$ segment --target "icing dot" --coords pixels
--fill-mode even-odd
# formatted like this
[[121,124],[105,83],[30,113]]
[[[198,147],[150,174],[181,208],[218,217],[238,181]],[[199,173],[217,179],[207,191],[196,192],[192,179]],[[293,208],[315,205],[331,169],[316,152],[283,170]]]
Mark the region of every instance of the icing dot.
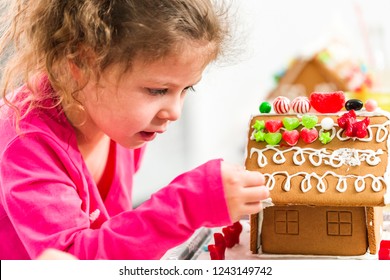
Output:
[[329,117],[326,117],[322,119],[321,123],[321,127],[325,130],[329,130],[333,128],[334,124],[334,123],[333,119]]
[[372,99],[368,99],[365,104],[365,107],[367,111],[372,112],[376,110],[378,106],[377,101]]

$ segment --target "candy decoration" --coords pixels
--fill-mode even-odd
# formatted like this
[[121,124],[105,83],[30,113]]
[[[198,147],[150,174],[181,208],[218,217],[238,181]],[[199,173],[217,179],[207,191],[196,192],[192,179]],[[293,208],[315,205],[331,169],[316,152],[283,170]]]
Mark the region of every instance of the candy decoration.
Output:
[[227,248],[232,248],[234,245],[239,244],[239,237],[242,231],[242,225],[239,223],[241,222],[235,222],[235,223],[229,226],[222,228],[222,232],[223,232]]
[[264,137],[265,141],[270,145],[275,145],[279,144],[282,138],[282,134],[277,132],[278,133],[266,133]]
[[310,129],[315,127],[315,126],[318,122],[318,117],[315,115],[303,115],[302,118],[302,124],[305,128]]
[[346,111],[347,110],[353,110],[357,111],[361,110],[363,106],[363,102],[361,100],[357,99],[352,99],[348,100],[345,104]]
[[368,131],[367,128],[370,122],[367,116],[366,118],[360,121],[355,122],[352,126],[352,135],[346,135],[352,137],[364,138],[368,135]]
[[265,124],[264,120],[256,120],[254,125],[252,126],[255,130],[259,131],[265,128]]
[[281,120],[267,120],[265,123],[265,127],[268,131],[269,132],[273,133],[278,131],[283,125],[283,124]]
[[294,112],[299,114],[303,114],[308,113],[311,107],[310,102],[308,98],[304,96],[297,96],[291,103],[291,107]]
[[376,110],[378,106],[377,101],[372,99],[368,99],[365,104],[365,107],[368,112],[372,112]]
[[311,106],[316,110],[321,113],[334,113],[338,112],[344,107],[345,103],[345,96],[343,92],[341,91],[338,91],[334,92],[315,92],[311,93],[309,98]]
[[318,137],[318,131],[314,128],[310,129],[304,128],[301,129],[300,135],[303,141],[308,144],[313,143]]
[[328,130],[332,129],[334,125],[334,121],[333,119],[329,117],[326,117],[321,120],[321,125],[322,129],[327,130]]
[[330,132],[322,132],[319,137],[319,139],[322,144],[326,144],[330,142],[331,141]]
[[343,129],[346,129],[348,124],[353,124],[356,120],[356,114],[354,110],[351,110],[346,113],[345,113],[340,117],[337,120],[338,126]]
[[258,131],[254,134],[254,136],[256,142],[260,142],[265,141],[265,135],[266,133],[262,130]]
[[292,117],[286,117],[284,118],[283,118],[282,122],[285,128],[290,131],[295,129],[296,128],[300,125],[300,122],[298,118]]
[[278,114],[283,114],[287,113],[290,109],[290,100],[286,97],[282,96],[278,96],[273,102],[273,107],[274,111]]
[[208,245],[208,250],[210,253],[210,259],[213,260],[224,260],[225,258],[226,242],[225,238],[222,233],[214,233],[213,238],[214,236],[214,239],[215,245],[212,244]]
[[296,130],[287,131],[289,130],[282,132],[282,138],[287,144],[291,146],[295,146],[298,143],[299,137],[300,136],[298,131]]
[[370,122],[369,118],[367,117],[360,121],[357,121],[355,111],[351,110],[346,113],[345,113],[340,117],[337,120],[339,127],[345,130],[345,135],[349,137],[354,137],[363,138],[367,136],[368,132],[367,128]]
[[259,111],[262,113],[270,113],[270,112],[272,108],[271,104],[268,102],[262,102],[259,108]]
[[380,248],[378,254],[378,259],[381,260],[390,260],[390,240],[381,240],[380,244]]

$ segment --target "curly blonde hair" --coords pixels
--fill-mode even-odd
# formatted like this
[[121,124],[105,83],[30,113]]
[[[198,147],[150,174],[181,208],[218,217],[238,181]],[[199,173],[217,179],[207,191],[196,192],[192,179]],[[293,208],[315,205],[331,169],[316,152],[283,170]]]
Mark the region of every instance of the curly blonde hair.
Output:
[[[0,62],[6,65],[2,72],[1,93],[5,103],[16,111],[18,122],[32,109],[39,105],[41,100],[48,98],[35,89],[33,81],[36,76],[46,75],[54,89],[55,105],[77,103],[77,93],[84,85],[72,85],[70,75],[69,62],[74,63],[88,78],[92,73],[98,77],[109,66],[120,63],[125,71],[129,70],[135,58],[141,57],[147,62],[152,62],[172,53],[179,44],[186,40],[207,42],[212,44],[209,60],[215,60],[223,51],[224,41],[228,34],[226,6],[221,3],[213,3],[209,0],[45,0],[2,0],[0,10],[3,14],[0,24],[3,28],[0,32]],[[32,94],[25,102],[29,108],[21,114],[20,108],[12,99],[12,92],[22,84],[26,84]],[[92,50],[93,56],[88,55]],[[220,4],[217,9],[215,4]]]

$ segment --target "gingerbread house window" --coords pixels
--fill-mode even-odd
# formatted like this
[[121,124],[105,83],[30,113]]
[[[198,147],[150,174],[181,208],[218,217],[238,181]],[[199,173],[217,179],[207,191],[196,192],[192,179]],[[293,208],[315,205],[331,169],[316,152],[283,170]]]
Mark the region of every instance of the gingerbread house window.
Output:
[[278,210],[276,211],[275,212],[275,233],[278,234],[298,235],[299,233],[299,218],[298,211],[294,210]]
[[352,236],[352,213],[347,211],[328,211],[327,214],[327,234],[333,236]]

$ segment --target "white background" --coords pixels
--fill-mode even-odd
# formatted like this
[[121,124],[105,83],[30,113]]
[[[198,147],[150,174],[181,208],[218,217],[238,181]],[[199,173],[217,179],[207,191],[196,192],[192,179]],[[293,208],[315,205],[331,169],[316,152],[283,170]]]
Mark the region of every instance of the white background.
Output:
[[314,0],[227,0],[232,2],[233,25],[235,30],[233,45],[237,53],[234,57],[229,56],[207,69],[201,82],[195,87],[196,93],[190,93],[186,99],[181,119],[171,125],[166,133],[157,137],[148,147],[140,172],[136,177],[133,195],[135,206],[149,198],[150,194],[167,184],[178,175],[213,158],[223,158],[231,163],[243,164],[245,152],[247,126],[251,114],[257,113],[258,107],[268,93],[274,86],[273,75],[287,66],[294,56],[311,53],[335,39],[341,40],[349,46],[353,55],[362,60],[373,70],[380,72],[389,71],[390,41],[390,0],[328,0],[324,1]]

